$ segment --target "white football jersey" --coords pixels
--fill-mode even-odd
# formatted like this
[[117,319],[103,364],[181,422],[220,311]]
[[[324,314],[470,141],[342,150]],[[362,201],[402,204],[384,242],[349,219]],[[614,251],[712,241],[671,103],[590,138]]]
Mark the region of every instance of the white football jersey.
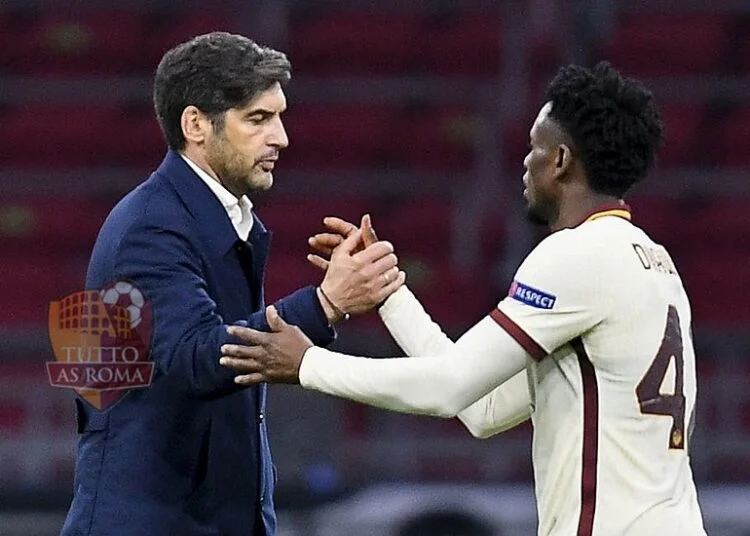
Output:
[[631,223],[628,208],[620,205],[596,213],[579,226],[552,233],[533,250],[518,269],[508,295],[490,315],[536,359],[527,368],[534,429],[533,454],[540,536],[620,536],[705,535],[689,461],[690,431],[696,399],[695,358],[691,330],[691,311],[683,285],[666,250]]

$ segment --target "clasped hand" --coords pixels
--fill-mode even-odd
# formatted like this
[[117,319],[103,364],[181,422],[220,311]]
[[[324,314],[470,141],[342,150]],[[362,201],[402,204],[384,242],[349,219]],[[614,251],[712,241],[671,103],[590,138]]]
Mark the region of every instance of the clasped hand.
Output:
[[329,262],[318,255],[309,255],[308,260],[326,273],[320,287],[319,298],[330,323],[339,320],[345,314],[359,314],[370,310],[381,303],[405,283],[405,274],[398,269],[398,259],[390,242],[377,240],[369,215],[362,217],[361,228],[338,218],[327,218],[323,221],[329,232],[317,234],[309,240],[310,245],[321,254],[330,255]]
[[[378,241],[368,215],[364,215],[361,228],[338,218],[326,218],[324,222],[329,232],[317,234],[309,240],[309,244],[322,255],[331,256],[329,261],[318,255],[309,255],[308,260],[326,273],[320,286],[324,293],[321,302],[329,321],[339,320],[343,313],[357,314],[371,309],[383,301],[405,283],[405,274],[397,268],[398,260],[389,242]],[[241,340],[245,344],[226,344],[222,346],[220,364],[230,368],[239,374],[234,381],[241,385],[251,385],[263,382],[298,383],[300,367],[304,354],[314,343],[297,327],[288,324],[280,317],[274,305],[265,309],[270,332],[262,332],[245,327],[233,326],[228,328],[229,335]]]

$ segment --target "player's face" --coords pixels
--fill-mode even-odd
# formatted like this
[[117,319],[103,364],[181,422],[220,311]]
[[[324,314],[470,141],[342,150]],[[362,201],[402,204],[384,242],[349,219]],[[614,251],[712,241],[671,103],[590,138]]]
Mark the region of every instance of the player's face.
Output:
[[556,218],[558,207],[554,176],[555,162],[558,145],[549,114],[551,107],[551,103],[546,103],[540,111],[530,131],[530,138],[529,151],[524,160],[525,172],[523,178],[523,183],[525,187],[523,194],[527,203],[527,216],[531,222],[543,224],[548,224]]
[[225,187],[238,196],[255,191],[264,191],[270,189],[273,183],[273,170],[280,151],[288,146],[288,139],[280,116],[286,110],[286,98],[280,85],[277,83],[241,108],[231,108],[225,114],[224,128],[217,132],[211,132],[206,138],[206,161]]

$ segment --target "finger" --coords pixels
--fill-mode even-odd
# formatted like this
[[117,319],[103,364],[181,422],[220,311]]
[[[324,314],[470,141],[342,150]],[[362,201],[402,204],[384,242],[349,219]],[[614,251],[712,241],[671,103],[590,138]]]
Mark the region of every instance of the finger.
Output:
[[387,285],[394,281],[398,278],[400,271],[397,265],[380,274],[384,281],[384,285]]
[[231,336],[236,337],[246,342],[253,344],[261,344],[265,339],[266,333],[245,327],[232,325],[227,328],[227,333]]
[[329,233],[320,233],[308,238],[308,245],[319,252],[329,256],[336,247],[339,246],[344,239],[341,235]]
[[[384,273],[398,265],[398,257],[392,253],[383,257],[364,267],[361,272],[364,276],[370,278]],[[392,281],[395,277],[395,273],[390,279]]]
[[[358,228],[354,232],[350,233],[337,249],[334,253],[335,256],[337,254],[350,256],[354,250],[358,247],[359,242],[361,238],[361,232]],[[363,250],[362,253],[363,253],[368,250]]]
[[366,247],[371,245],[378,241],[377,236],[373,227],[370,214],[365,214],[362,218],[360,227],[362,231],[363,235],[363,240],[365,248]]
[[345,237],[339,234],[335,233],[317,233],[308,240],[311,245],[313,242],[317,243],[332,247],[336,247],[343,241]]
[[246,374],[255,373],[261,371],[262,368],[257,360],[250,358],[243,358],[222,356],[219,362],[223,367],[229,368],[239,373]]
[[241,385],[246,386],[250,386],[259,384],[265,382],[265,376],[260,373],[252,373],[254,374],[241,375],[234,378],[235,383]]
[[376,292],[375,297],[375,301],[378,303],[382,302],[403,285],[405,284],[406,280],[406,275],[404,271],[400,271],[396,279],[392,281]]
[[307,256],[307,260],[316,267],[323,271],[327,271],[330,262],[326,260],[317,255],[309,254]]
[[289,326],[284,320],[279,314],[278,311],[274,305],[271,305],[266,308],[266,318],[270,328],[274,332],[278,332]]
[[222,355],[220,359],[220,364],[225,365],[222,361],[225,357],[231,359],[237,359],[241,361],[252,360],[256,359],[264,355],[264,351],[261,346],[250,346],[230,344],[226,344],[221,347]]
[[324,217],[323,223],[328,230],[345,237],[347,237],[357,229],[357,226],[352,223],[337,217]]
[[394,249],[393,245],[387,241],[379,241],[367,247],[363,250],[353,255],[353,258],[359,262],[362,262],[368,264],[373,262],[380,258],[392,253]]

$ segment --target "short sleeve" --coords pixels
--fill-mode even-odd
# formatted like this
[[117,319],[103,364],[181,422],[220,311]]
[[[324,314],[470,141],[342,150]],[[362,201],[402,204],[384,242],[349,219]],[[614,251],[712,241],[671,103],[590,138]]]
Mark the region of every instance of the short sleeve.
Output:
[[609,301],[603,279],[603,263],[595,248],[588,247],[573,230],[564,230],[556,233],[547,238],[532,251],[519,268],[511,284],[507,295],[489,315],[538,361],[558,348],[588,331],[602,321],[606,315]]

